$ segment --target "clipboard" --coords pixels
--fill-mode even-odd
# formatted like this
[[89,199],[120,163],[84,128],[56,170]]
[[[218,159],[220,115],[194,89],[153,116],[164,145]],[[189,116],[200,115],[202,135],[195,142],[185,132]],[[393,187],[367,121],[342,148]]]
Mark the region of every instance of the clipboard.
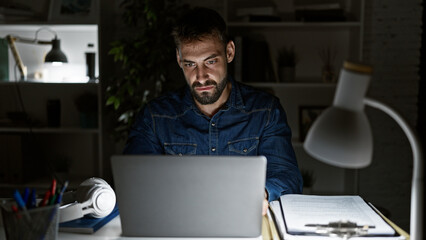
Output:
[[[376,235],[368,234],[368,231],[372,226],[366,229],[364,225],[360,225],[349,221],[345,223],[344,221],[338,222],[340,221],[329,222],[326,224],[317,224],[319,232],[303,233],[295,234],[288,231],[288,227],[284,218],[281,202],[279,199],[270,203],[271,210],[274,214],[276,226],[279,233],[280,239],[292,239],[307,240],[316,239],[327,240],[329,239],[336,240],[338,236],[342,239],[349,239],[355,237],[358,239],[384,239],[388,240],[399,239],[397,240],[409,239],[409,235],[386,218],[370,203],[366,203],[375,213],[379,217],[387,223],[391,228],[395,230],[395,234],[391,235]],[[326,199],[331,196],[319,196],[319,199]],[[352,198],[352,196],[348,196],[346,197]],[[305,198],[302,195],[301,198]]]

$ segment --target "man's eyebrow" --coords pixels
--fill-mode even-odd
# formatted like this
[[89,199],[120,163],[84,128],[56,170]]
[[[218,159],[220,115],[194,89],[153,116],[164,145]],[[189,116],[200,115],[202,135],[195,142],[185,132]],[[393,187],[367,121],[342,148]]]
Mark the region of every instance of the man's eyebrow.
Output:
[[[213,54],[209,56],[202,60],[205,61],[216,57],[220,54],[213,53],[215,54]],[[183,59],[182,62],[190,63],[194,63],[195,62],[187,59]]]
[[194,61],[188,60],[187,59],[183,59],[182,62],[193,63],[194,63]]
[[204,61],[217,57],[217,56],[220,55],[215,53],[211,55],[204,59]]

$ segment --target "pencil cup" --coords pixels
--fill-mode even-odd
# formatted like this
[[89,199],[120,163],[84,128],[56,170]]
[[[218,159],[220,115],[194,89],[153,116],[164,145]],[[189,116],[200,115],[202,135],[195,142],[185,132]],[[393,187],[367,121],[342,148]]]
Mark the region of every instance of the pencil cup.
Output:
[[11,207],[12,205],[10,202],[1,204],[1,210],[3,219],[3,223],[7,240],[28,239],[39,239],[52,240],[57,238],[58,230],[58,218],[59,206],[58,204],[49,206],[36,208],[25,211],[21,211],[14,212]]

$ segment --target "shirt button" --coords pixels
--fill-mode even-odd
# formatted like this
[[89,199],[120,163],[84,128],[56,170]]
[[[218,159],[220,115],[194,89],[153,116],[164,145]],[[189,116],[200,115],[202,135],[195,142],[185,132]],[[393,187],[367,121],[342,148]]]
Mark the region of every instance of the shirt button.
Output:
[[216,123],[211,123],[211,127],[212,125],[214,128],[215,124]]
[[216,151],[216,148],[212,147],[214,148],[211,148],[211,151],[214,152]]

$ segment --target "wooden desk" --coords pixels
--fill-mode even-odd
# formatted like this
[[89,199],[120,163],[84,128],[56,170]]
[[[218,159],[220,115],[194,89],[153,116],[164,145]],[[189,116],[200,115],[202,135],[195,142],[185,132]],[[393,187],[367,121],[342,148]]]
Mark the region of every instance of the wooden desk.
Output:
[[[85,240],[131,240],[141,239],[148,240],[158,240],[158,238],[132,238],[119,236],[121,235],[121,222],[118,216],[111,221],[103,227],[93,234],[86,234],[70,233],[58,232],[58,240],[80,240],[78,239]],[[273,239],[271,237],[271,231],[269,228],[269,221],[265,216],[264,219],[262,229],[262,237],[256,238],[252,238],[258,240],[260,239],[267,240]],[[5,239],[5,235],[2,221],[0,216],[0,239]],[[227,238],[209,238],[209,240],[227,240]],[[171,240],[175,240],[178,238],[167,238]],[[191,240],[197,240],[197,238],[191,238]],[[166,240],[166,238],[162,238],[162,240]]]

